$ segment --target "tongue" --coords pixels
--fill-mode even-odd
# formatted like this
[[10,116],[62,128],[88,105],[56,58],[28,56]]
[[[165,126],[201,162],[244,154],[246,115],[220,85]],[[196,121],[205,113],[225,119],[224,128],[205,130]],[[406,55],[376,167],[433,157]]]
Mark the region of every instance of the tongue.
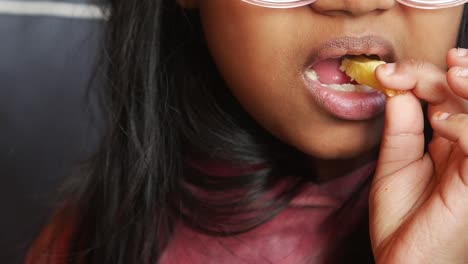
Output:
[[351,79],[343,72],[339,68],[341,64],[341,59],[337,58],[335,59],[327,59],[319,62],[315,64],[312,68],[316,73],[320,82],[324,84],[340,84],[351,83]]

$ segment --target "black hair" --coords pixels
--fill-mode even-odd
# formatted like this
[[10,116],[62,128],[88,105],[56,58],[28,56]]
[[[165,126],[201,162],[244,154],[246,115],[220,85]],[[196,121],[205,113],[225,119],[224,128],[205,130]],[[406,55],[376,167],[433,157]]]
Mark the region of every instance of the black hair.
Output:
[[[107,84],[105,88],[106,106],[110,114],[107,134],[99,151],[88,165],[79,185],[67,201],[66,209],[74,212],[73,226],[74,232],[70,245],[69,263],[105,264],[156,263],[171,236],[174,222],[179,219],[194,228],[210,235],[225,236],[241,233],[253,229],[277,215],[299,191],[304,180],[314,180],[300,152],[271,136],[245,113],[229,91],[210,58],[197,12],[180,8],[174,0],[145,0],[131,1],[111,0],[111,15],[108,22],[107,48],[104,59],[108,66]],[[233,177],[216,177],[190,164],[201,160],[216,160],[234,167],[243,168]],[[458,47],[466,47],[468,43],[466,32],[468,17],[465,7],[458,43]],[[264,199],[269,191],[285,179],[284,175],[290,175],[289,184],[273,199]],[[224,194],[221,199],[211,200],[197,194],[197,189]]]
[[[260,127],[244,112],[230,93],[210,58],[197,12],[181,9],[174,0],[164,1],[145,0],[135,1],[116,1],[111,1],[111,14],[109,22],[106,57],[108,62],[108,84],[105,97],[111,99],[106,102],[110,116],[108,133],[101,148],[87,168],[90,172],[74,195],[76,199],[67,201],[69,207],[76,211],[76,231],[71,244],[72,262],[99,263],[156,263],[170,236],[176,218],[198,230],[212,235],[225,236],[245,232],[269,220],[281,211],[300,188],[302,179],[298,176],[305,175],[300,152],[275,139]],[[216,177],[190,164],[201,158],[205,160],[214,160],[242,169],[258,166],[255,170],[250,169],[232,177]],[[286,173],[295,175],[294,180],[273,199],[266,199],[267,192],[280,182],[284,182]],[[214,200],[198,195],[195,189],[226,194]]]

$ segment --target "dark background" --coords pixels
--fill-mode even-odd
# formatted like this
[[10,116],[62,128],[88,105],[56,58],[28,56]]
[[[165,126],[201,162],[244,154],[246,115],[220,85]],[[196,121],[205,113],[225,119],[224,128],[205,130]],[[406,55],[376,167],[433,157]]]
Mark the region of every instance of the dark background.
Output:
[[[0,264],[22,263],[27,247],[58,204],[54,201],[57,185],[73,172],[73,168],[88,157],[96,149],[102,129],[102,120],[97,103],[98,84],[90,85],[91,78],[96,71],[96,64],[102,41],[102,32],[105,20],[59,17],[3,14],[0,12],[0,248]],[[68,2],[86,2],[83,0],[73,0]]]

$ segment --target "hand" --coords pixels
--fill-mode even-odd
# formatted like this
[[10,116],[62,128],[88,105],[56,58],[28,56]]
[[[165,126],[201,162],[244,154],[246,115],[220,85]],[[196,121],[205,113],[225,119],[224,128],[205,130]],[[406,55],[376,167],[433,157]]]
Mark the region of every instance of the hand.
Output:
[[[383,85],[392,89],[409,90],[404,94],[387,99],[385,128],[375,177],[372,184],[370,196],[370,227],[372,246],[377,263],[433,263],[468,264],[468,100],[468,77],[456,76],[464,74],[463,67],[468,68],[468,55],[464,55],[465,50],[452,49],[447,54],[448,73],[433,65],[414,61],[381,66],[377,69],[376,76]],[[424,152],[424,118],[420,100],[428,102],[428,114],[434,133],[427,153]]]

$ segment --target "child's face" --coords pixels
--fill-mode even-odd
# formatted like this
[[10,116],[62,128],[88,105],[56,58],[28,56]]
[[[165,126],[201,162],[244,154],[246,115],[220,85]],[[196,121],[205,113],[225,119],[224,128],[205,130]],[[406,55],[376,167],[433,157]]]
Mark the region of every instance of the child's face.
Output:
[[[413,9],[399,4],[392,0],[321,0],[311,5],[292,9],[273,9],[258,7],[236,0],[194,0],[199,6],[209,48],[220,71],[233,93],[245,108],[260,124],[277,137],[314,157],[328,159],[344,159],[359,156],[374,150],[379,143],[384,121],[384,97],[376,93],[338,92],[315,87],[305,76],[305,72],[314,64],[321,60],[349,53],[376,53],[389,62],[407,59],[420,59],[444,67],[447,50],[455,46],[463,7],[432,11]],[[340,83],[342,76],[336,75],[336,60],[328,60],[328,65],[321,63],[321,76]]]

